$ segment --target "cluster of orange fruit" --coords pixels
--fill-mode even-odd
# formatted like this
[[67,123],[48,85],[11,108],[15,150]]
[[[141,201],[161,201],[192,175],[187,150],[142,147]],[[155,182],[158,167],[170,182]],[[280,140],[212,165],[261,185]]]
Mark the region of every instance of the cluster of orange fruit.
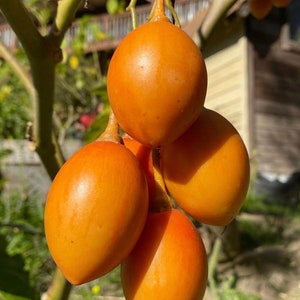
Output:
[[290,0],[248,0],[249,2],[249,8],[251,13],[254,17],[258,19],[262,19],[266,17],[270,12],[273,6],[278,7],[286,7],[292,1]]
[[[98,139],[77,151],[61,168],[50,187],[45,209],[45,231],[49,249],[58,267],[72,284],[80,284],[99,278],[121,264],[121,278],[125,297],[129,300],[150,299],[166,300],[170,299],[187,300],[202,299],[207,285],[207,256],[203,242],[190,217],[206,224],[222,226],[228,225],[239,212],[248,188],[249,180],[249,160],[246,148],[238,132],[230,122],[218,113],[204,107],[207,88],[207,71],[201,52],[191,38],[165,16],[162,0],[157,0],[154,4],[153,14],[148,22],[138,27],[127,35],[116,49],[110,62],[107,79],[107,90],[113,114],[105,131]],[[120,143],[118,125],[127,135]]]

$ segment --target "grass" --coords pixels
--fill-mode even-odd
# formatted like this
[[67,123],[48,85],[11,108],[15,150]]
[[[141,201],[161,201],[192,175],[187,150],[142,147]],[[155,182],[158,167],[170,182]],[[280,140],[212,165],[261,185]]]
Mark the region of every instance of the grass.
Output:
[[271,215],[285,215],[290,213],[291,211],[290,207],[275,203],[269,203],[265,201],[263,197],[249,193],[246,198],[242,208],[241,212],[245,212],[258,214]]
[[[300,217],[300,206],[295,207],[291,207],[287,205],[266,202],[262,197],[249,192],[242,207],[239,222],[239,229],[241,237],[241,242],[244,249],[250,248],[251,249],[260,245],[274,245],[283,242],[283,238],[282,233],[284,224],[290,220]],[[248,217],[241,217],[244,215],[248,215]]]

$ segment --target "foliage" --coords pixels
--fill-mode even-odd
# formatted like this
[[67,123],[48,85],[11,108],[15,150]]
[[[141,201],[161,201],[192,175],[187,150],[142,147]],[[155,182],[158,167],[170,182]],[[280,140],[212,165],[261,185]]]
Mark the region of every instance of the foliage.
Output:
[[25,190],[18,190],[0,195],[0,238],[5,237],[6,244],[6,251],[9,256],[15,259],[23,260],[23,272],[27,276],[29,285],[37,294],[46,288],[51,280],[51,273],[54,266],[48,251],[43,231],[43,202],[34,194],[30,194]]
[[[0,136],[7,139],[14,138],[16,139],[20,138],[24,138],[26,126],[27,122],[31,120],[32,114],[30,110],[30,100],[27,93],[25,89],[18,78],[11,69],[9,65],[4,61],[0,59]],[[17,54],[20,61],[24,64],[26,63],[24,55],[21,50]]]
[[[90,113],[96,113],[98,104],[107,100],[105,89],[106,80],[102,73],[99,61],[99,53],[86,54],[87,47],[86,40],[97,42],[102,40],[105,36],[96,24],[89,22],[90,17],[83,17],[78,21],[81,25],[69,44],[65,40],[62,46],[64,57],[63,61],[56,68],[55,114],[54,123],[57,131],[61,136],[61,141],[67,137],[74,137],[74,125],[79,119],[81,114]],[[0,136],[3,138],[24,139],[27,123],[33,119],[32,113],[32,103],[27,91],[6,61],[0,60]],[[38,9],[35,5],[36,0],[27,2],[27,4],[33,12],[38,11],[39,23],[47,22],[47,9]],[[28,69],[28,63],[24,52],[21,47],[16,53],[16,57],[21,65]]]
[[261,298],[257,296],[253,295],[246,294],[239,290],[235,288],[236,277],[232,276],[225,280],[219,284],[218,289],[218,300],[261,300]]
[[299,215],[300,209],[300,205],[291,206],[286,204],[267,201],[266,200],[263,195],[257,194],[251,188],[250,186],[250,188],[244,202],[242,207],[241,212],[253,213],[265,215],[284,216],[290,217],[292,216]]
[[24,271],[23,260],[21,255],[9,256],[6,251],[7,244],[4,237],[0,235],[0,263],[1,267],[0,272],[0,299],[11,300],[26,300],[35,298],[35,293],[29,283],[28,272]]
[[106,3],[106,8],[109,14],[115,14],[123,12],[125,10],[126,2],[125,0],[107,0]]
[[24,3],[26,6],[36,18],[39,24],[42,28],[42,30],[45,30],[47,25],[48,24],[51,17],[52,11],[54,9],[54,5],[50,2],[49,1],[33,0],[24,0]]
[[70,298],[72,299],[72,296],[78,296],[82,299],[89,300],[95,299],[95,296],[100,296],[108,295],[118,297],[122,297],[123,293],[120,278],[120,266],[114,269],[114,270],[98,279],[86,284],[74,287]]
[[[0,60],[0,135],[1,137],[7,139],[24,139],[27,122],[32,121],[32,105],[31,100],[25,88],[22,83],[13,71],[7,62]],[[39,23],[42,27],[45,27],[50,17],[50,11],[42,1],[36,0],[28,0],[23,1],[37,19]],[[17,59],[24,68],[28,68],[28,62],[25,54],[22,48],[18,48],[15,54]]]
[[257,247],[261,245],[270,245],[279,244],[283,242],[280,234],[282,230],[280,222],[276,222],[277,218],[266,218],[265,223],[260,224],[260,231],[257,230],[258,225],[257,222],[246,220],[241,220],[239,223],[239,229],[241,236],[241,246],[246,249],[249,249]]
[[109,117],[110,109],[110,107],[107,96],[106,87],[105,85],[100,85],[92,92],[99,96],[102,100],[103,106],[102,112],[98,114],[91,126],[87,129],[84,135],[84,139],[85,143],[88,143],[94,141],[105,129],[107,125]]
[[98,28],[96,24],[89,22],[90,17],[83,17],[77,22],[80,22],[79,30],[72,38],[71,42],[64,41],[62,47],[64,55],[63,61],[57,66],[56,73],[56,93],[55,110],[56,114],[55,123],[57,131],[62,133],[62,129],[65,129],[64,135],[61,139],[67,137],[76,137],[76,129],[74,125],[79,122],[80,116],[84,114],[98,115],[98,107],[100,103],[107,104],[106,85],[106,79],[103,75],[99,61],[99,53],[94,53],[86,54],[88,46],[85,41],[93,42],[101,41],[105,36],[102,31]]

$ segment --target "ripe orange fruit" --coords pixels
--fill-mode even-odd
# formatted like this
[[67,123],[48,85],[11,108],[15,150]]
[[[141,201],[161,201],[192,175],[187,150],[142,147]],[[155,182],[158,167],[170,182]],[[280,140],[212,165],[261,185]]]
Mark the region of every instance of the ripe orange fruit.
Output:
[[249,0],[249,8],[251,13],[255,18],[260,20],[261,19],[265,18],[268,15],[272,8],[273,2],[272,4],[272,0]]
[[201,222],[213,225],[223,226],[229,224],[238,212],[242,204],[248,188],[250,171],[248,154],[244,144],[238,132],[229,121],[215,111],[204,109],[196,122],[176,141],[161,148],[161,161],[162,173],[168,190],[179,206],[196,219]]
[[156,187],[155,183],[153,166],[152,153],[152,148],[140,143],[137,141],[131,138],[125,137],[127,138],[123,138],[124,144],[137,158],[141,164],[142,168],[145,173],[148,185],[149,197],[150,201],[154,196]]
[[159,212],[149,212],[145,227],[139,240],[131,253],[121,265],[121,277],[124,294],[127,300],[150,300],[154,299],[159,300],[193,300],[202,299],[205,292],[207,280],[207,258],[204,246],[201,238],[197,230],[191,222],[183,213],[176,209]]
[[57,174],[50,188],[45,207],[45,233],[50,252],[58,267],[72,284],[81,284],[97,278],[107,273],[119,264],[130,252],[138,239],[145,224],[148,208],[148,194],[146,178],[136,157],[123,145],[112,142],[102,142],[96,141],[85,146],[78,151],[65,163]]
[[113,111],[122,129],[139,142],[154,147],[173,141],[183,133],[198,117],[203,107],[207,86],[207,73],[204,60],[197,46],[189,36],[182,30],[164,19],[160,19],[156,21],[151,21],[138,27],[127,35],[119,45],[114,53],[110,62],[107,77],[107,87],[109,100]]

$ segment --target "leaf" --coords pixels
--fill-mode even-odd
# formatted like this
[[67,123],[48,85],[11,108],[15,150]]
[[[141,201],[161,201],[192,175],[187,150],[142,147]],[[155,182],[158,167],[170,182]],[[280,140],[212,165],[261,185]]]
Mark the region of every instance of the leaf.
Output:
[[0,291],[0,300],[30,300],[30,298],[19,296],[17,296],[13,294],[6,293],[2,291]]
[[106,5],[107,12],[110,14],[114,14],[118,12],[119,6],[119,1],[117,0],[107,0]]
[[29,278],[28,273],[23,270],[24,263],[20,255],[10,256],[6,253],[6,249],[7,245],[4,237],[0,235],[0,300],[11,300],[9,299],[18,300],[29,299],[31,300],[36,298],[34,292],[32,288],[29,284]]
[[85,136],[84,138],[86,143],[92,142],[93,141],[97,139],[100,134],[104,131],[107,125],[109,117],[109,112],[110,112],[109,108],[105,108],[101,114],[102,115],[98,116],[91,126],[90,126],[85,134]]

